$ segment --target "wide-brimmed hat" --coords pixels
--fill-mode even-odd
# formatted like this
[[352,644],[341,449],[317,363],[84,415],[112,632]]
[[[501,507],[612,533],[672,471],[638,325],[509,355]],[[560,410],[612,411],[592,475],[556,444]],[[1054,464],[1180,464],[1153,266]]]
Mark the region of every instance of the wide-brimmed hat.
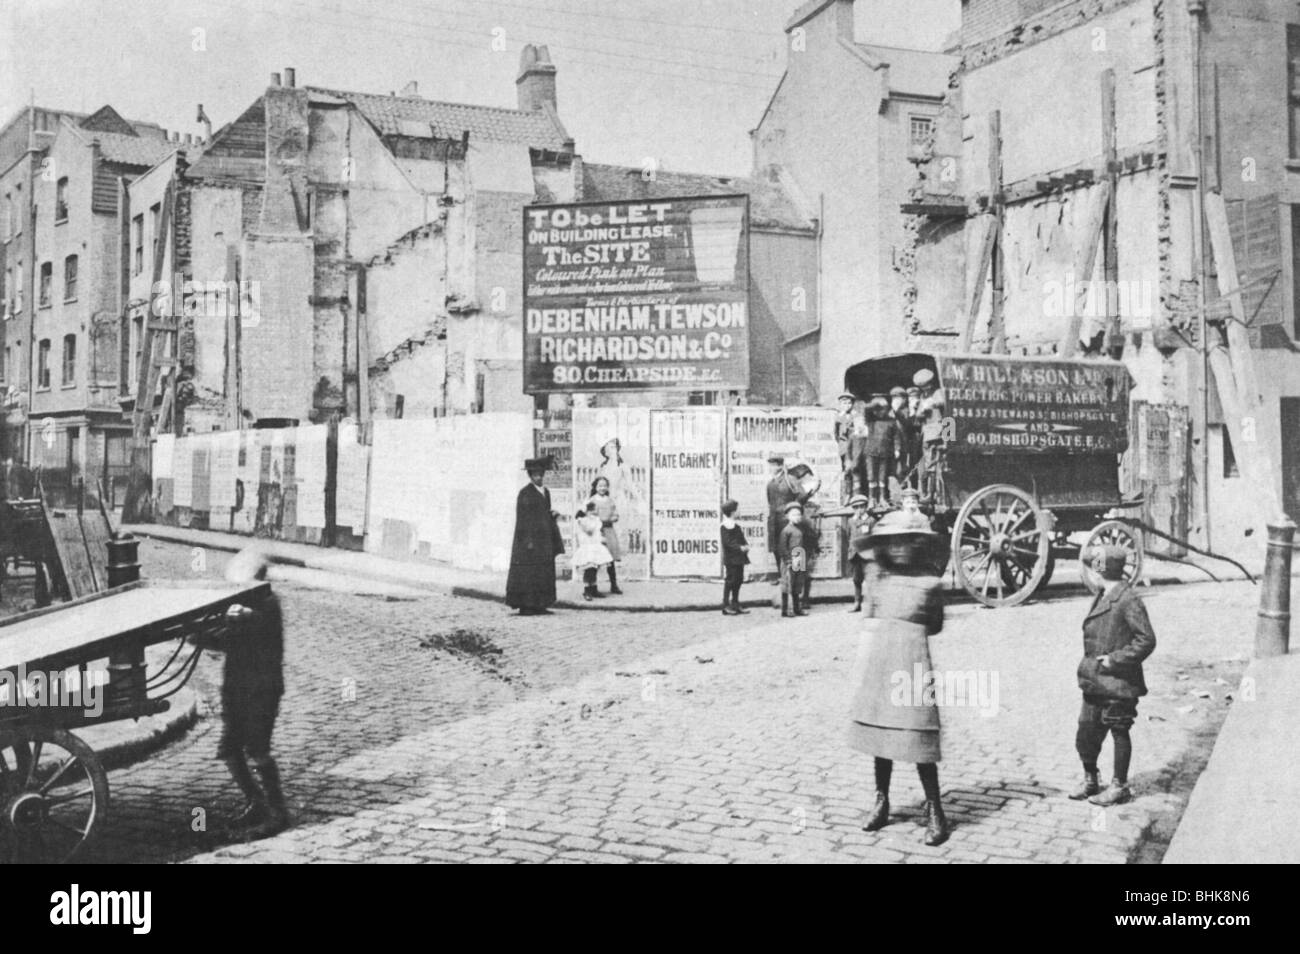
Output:
[[524,462],[524,470],[530,473],[536,471],[541,471],[545,472],[550,470],[552,466],[552,459],[548,456],[544,457],[527,459]]
[[911,536],[929,541],[939,539],[939,534],[932,530],[928,519],[919,514],[908,514],[901,511],[892,511],[885,515],[874,525],[867,541],[868,545],[887,542],[888,539]]

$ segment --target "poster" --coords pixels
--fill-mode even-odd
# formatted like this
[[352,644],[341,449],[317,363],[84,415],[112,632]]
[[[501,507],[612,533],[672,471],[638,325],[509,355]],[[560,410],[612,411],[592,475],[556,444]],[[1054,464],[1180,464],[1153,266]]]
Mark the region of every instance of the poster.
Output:
[[361,430],[355,422],[344,422],[339,425],[337,439],[338,453],[337,457],[335,518],[337,526],[351,529],[354,535],[362,535],[364,531],[368,471],[369,449],[361,440]]
[[746,389],[749,382],[748,197],[741,195],[528,206],[523,209],[524,261],[524,373],[526,393],[616,391],[676,388],[699,390]]
[[608,478],[619,518],[616,526],[622,554],[620,569],[629,579],[648,576],[649,464],[649,409],[637,407],[575,408],[572,413],[572,474],[575,512],[579,504],[584,504],[597,477]]
[[[841,491],[841,469],[833,427],[834,413],[831,409],[811,408],[775,410],[743,407],[728,409],[726,425],[726,473],[727,495],[738,502],[737,521],[744,531],[750,546],[750,574],[775,573],[776,561],[770,551],[767,536],[768,505],[767,486],[773,475],[773,467],[767,458],[775,453],[787,459],[799,458],[805,461],[823,484],[811,500],[822,510],[839,506]],[[838,517],[822,520],[820,550],[812,571],[815,578],[840,576],[841,543]]]
[[210,460],[211,480],[209,490],[209,502],[211,510],[228,510],[235,507],[237,498],[236,489],[236,474],[240,435],[238,431],[216,433],[212,438],[212,452]]
[[172,478],[175,447],[175,436],[171,434],[159,434],[155,439],[152,458],[152,479],[155,481]]
[[655,410],[651,412],[650,532],[652,577],[697,577],[716,578],[721,575],[720,510],[722,491],[722,451],[723,411],[712,408]]
[[991,454],[1000,452],[1121,454],[1127,447],[1130,379],[1124,367],[1118,363],[1016,359],[1012,361],[990,357],[944,357],[940,362],[948,412],[955,424],[955,433],[948,454]]
[[303,527],[323,529],[325,525],[325,486],[327,466],[327,449],[328,425],[315,425],[296,428],[295,478],[297,487],[296,510],[296,524]]
[[180,508],[189,508],[192,504],[193,474],[193,457],[192,440],[186,437],[176,438],[174,444],[173,467],[173,506]]
[[551,459],[552,465],[545,479],[546,485],[550,491],[553,510],[559,514],[557,522],[562,538],[566,543],[566,552],[557,558],[557,572],[564,573],[569,570],[570,558],[577,544],[574,522],[579,501],[575,499],[572,451],[572,410],[567,407],[536,412],[534,420],[534,457]]

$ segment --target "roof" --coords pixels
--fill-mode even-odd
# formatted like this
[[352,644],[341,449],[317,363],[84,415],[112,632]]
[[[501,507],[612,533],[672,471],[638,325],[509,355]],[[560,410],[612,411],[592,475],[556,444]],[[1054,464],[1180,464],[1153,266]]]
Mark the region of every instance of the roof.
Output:
[[908,94],[932,97],[942,97],[947,92],[951,73],[960,63],[959,57],[937,52],[855,43],[854,46],[866,51],[870,56],[888,66],[889,92],[895,94]]
[[351,102],[385,136],[413,136],[417,128],[429,126],[434,137],[459,140],[466,131],[472,141],[478,139],[521,144],[540,149],[559,150],[571,149],[571,140],[553,116],[546,111],[523,111],[514,109],[433,101],[416,96],[390,96],[308,87],[309,95],[335,98]]
[[747,194],[750,198],[750,223],[752,227],[780,228],[815,232],[815,223],[799,206],[798,202],[777,182],[761,178],[727,177],[659,171],[651,178],[644,177],[642,168],[588,163],[583,163],[582,200],[613,201],[628,199],[650,199],[718,195]]
[[82,130],[81,135],[87,143],[98,140],[101,155],[106,161],[147,168],[151,167],[178,149],[178,145],[167,140],[147,138],[137,136],[133,137],[103,132],[90,132]]

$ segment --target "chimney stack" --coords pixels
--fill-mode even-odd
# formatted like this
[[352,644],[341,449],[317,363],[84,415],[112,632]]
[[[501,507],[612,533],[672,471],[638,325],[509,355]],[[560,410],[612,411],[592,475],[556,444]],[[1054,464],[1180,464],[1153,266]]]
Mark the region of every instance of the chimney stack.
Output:
[[284,68],[284,85],[290,88],[294,88],[296,84],[296,68]]
[[519,74],[516,80],[518,101],[518,108],[523,111],[534,111],[543,109],[545,104],[549,104],[552,109],[556,109],[556,69],[550,58],[548,48],[544,45],[527,44],[522,51]]
[[278,88],[281,84],[281,77],[280,73],[276,72],[272,72],[271,75],[270,85]]

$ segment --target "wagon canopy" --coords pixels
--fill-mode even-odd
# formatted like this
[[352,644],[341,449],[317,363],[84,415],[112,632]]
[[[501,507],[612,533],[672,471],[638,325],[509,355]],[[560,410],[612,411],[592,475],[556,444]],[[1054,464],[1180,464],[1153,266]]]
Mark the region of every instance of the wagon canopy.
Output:
[[947,452],[954,455],[1023,454],[1118,455],[1126,450],[1131,380],[1122,363],[1106,360],[1037,358],[993,355],[903,353],[867,359],[846,371],[845,386],[862,400],[897,386],[911,386],[914,373],[925,368],[935,373],[946,398],[946,415],[952,422]]

